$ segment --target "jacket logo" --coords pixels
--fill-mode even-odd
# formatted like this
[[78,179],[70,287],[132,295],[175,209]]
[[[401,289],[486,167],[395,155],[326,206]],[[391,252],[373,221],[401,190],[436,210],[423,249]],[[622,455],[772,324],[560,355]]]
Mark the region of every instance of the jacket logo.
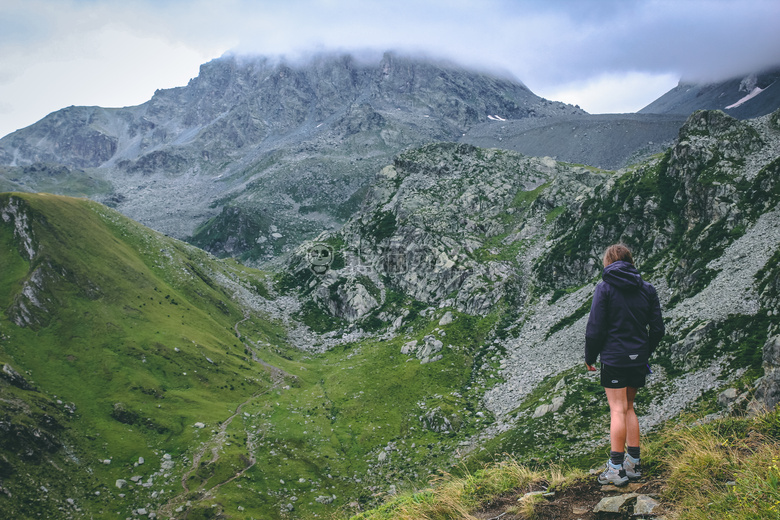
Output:
[[632,360],[634,360],[639,356],[636,354],[632,355],[629,355],[629,358]]

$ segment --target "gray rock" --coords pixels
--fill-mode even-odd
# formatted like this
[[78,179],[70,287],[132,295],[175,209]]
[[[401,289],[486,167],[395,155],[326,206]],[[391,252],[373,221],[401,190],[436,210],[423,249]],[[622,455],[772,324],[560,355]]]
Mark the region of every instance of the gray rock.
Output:
[[360,279],[349,276],[342,278],[338,277],[335,272],[329,272],[324,279],[322,284],[318,286],[314,294],[314,298],[328,309],[331,314],[347,320],[353,322],[363,317],[379,306],[379,301],[373,296],[365,284],[377,285],[367,278]]
[[401,352],[403,354],[408,355],[412,353],[416,350],[417,346],[417,340],[413,340],[403,345]]
[[422,421],[426,428],[432,431],[440,433],[451,432],[454,428],[450,418],[446,415],[440,407],[436,407],[419,418]]
[[660,506],[660,503],[654,499],[646,495],[638,495],[636,498],[636,502],[634,506],[634,516],[649,515],[653,515],[655,510]]
[[565,398],[562,396],[556,396],[552,401],[552,403],[548,404],[541,405],[536,408],[533,415],[534,418],[538,418],[543,416],[549,413],[554,412],[560,409],[564,402]]
[[695,355],[697,346],[701,344],[701,340],[711,331],[715,329],[716,325],[715,321],[709,321],[698,326],[689,333],[684,339],[673,344],[671,348],[672,357],[675,363],[682,364],[687,368],[691,368],[697,363],[698,359]]
[[723,408],[727,408],[736,400],[738,396],[738,391],[734,388],[728,388],[719,394],[717,401],[719,405]]
[[780,335],[768,338],[763,348],[763,361],[764,375],[756,381],[756,389],[754,397],[754,402],[751,403],[751,410],[755,412],[763,409],[770,410],[774,408],[780,401]]
[[449,324],[452,323],[453,319],[453,315],[452,315],[451,311],[447,311],[442,317],[439,321],[439,326],[444,326]]
[[619,513],[622,511],[627,509],[631,501],[637,498],[637,493],[631,493],[627,494],[610,497],[606,497],[600,500],[593,510],[594,513]]
[[433,361],[435,360],[433,358],[441,359],[441,356],[436,357],[443,347],[443,342],[439,340],[432,335],[428,335],[424,337],[424,346],[416,352],[416,357],[425,363]]
[[2,371],[0,371],[0,378],[4,379],[13,385],[23,390],[34,390],[34,387],[27,382],[11,365],[6,363],[2,365]]

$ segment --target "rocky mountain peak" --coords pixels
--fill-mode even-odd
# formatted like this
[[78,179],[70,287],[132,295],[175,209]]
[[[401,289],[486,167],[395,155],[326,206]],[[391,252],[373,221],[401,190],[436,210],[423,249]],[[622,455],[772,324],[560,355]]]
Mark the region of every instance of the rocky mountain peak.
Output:
[[[18,168],[41,162],[85,169],[104,186],[89,195],[158,230],[190,241],[216,254],[240,256],[249,263],[268,260],[292,248],[300,240],[339,226],[356,208],[371,177],[400,151],[432,142],[458,140],[471,126],[495,119],[547,118],[551,116],[585,114],[578,108],[541,99],[516,81],[459,67],[453,64],[387,53],[382,56],[364,57],[325,53],[297,61],[249,56],[225,56],[202,65],[199,75],[183,87],[157,91],[148,103],[120,109],[74,107],[53,113],[37,123],[0,140],[0,164]],[[25,174],[25,184],[17,184],[19,189],[34,189],[42,180]],[[244,223],[237,234],[230,224],[238,217]]]

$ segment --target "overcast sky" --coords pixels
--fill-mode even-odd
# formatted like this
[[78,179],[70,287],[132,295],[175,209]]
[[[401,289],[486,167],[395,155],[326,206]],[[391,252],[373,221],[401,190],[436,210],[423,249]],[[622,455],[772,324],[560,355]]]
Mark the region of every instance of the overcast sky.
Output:
[[0,0],[0,136],[31,124],[51,112],[70,105],[127,106],[147,102],[156,89],[182,86],[198,74],[199,65],[229,52],[296,57],[311,51],[363,49],[426,53],[471,65],[509,72],[540,96],[579,105],[590,113],[635,112],[675,86],[680,79],[713,80],[744,74],[780,63],[780,0],[183,0]]

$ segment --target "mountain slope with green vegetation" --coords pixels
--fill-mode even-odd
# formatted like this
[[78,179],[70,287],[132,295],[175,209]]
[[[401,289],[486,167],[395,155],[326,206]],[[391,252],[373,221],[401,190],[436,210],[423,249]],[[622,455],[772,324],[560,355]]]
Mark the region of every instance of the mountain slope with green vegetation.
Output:
[[[551,465],[565,458],[575,469],[592,467],[604,458],[609,418],[601,387],[582,368],[582,336],[604,246],[621,239],[634,247],[641,273],[658,287],[668,332],[652,362],[655,373],[636,401],[644,431],[661,430],[683,412],[711,417],[748,412],[776,403],[780,378],[778,158],[780,154],[780,113],[741,122],[719,113],[700,112],[689,119],[670,151],[617,172],[461,144],[439,143],[403,153],[378,173],[358,210],[341,230],[300,245],[287,263],[271,274],[253,270],[156,233],[93,201],[41,194],[0,194],[0,481],[0,510],[16,518],[111,518],[155,515],[162,518],[310,518],[357,513],[404,489],[418,490],[441,470],[459,477],[508,456],[521,465]],[[330,264],[317,275],[314,262]]]
[[[83,200],[49,195],[7,194],[1,196],[0,261],[4,265],[0,306],[1,354],[4,366],[20,375],[18,384],[3,384],[4,465],[2,508],[19,515],[59,517],[54,511],[96,511],[108,507],[119,510],[136,500],[142,486],[127,494],[114,487],[114,481],[159,470],[163,454],[169,454],[179,468],[203,433],[195,424],[216,425],[249,397],[268,391],[273,383],[269,372],[252,361],[233,329],[246,313],[214,279],[216,271],[262,291],[262,277],[237,265],[216,262],[205,253],[151,231],[98,204]],[[283,337],[282,328],[256,317],[251,320],[265,342],[279,342]],[[133,470],[140,456],[149,462]],[[39,435],[50,442],[41,445],[35,441]],[[50,491],[41,494],[40,482]]]
[[290,346],[263,273],[211,257],[202,251],[152,231],[95,202],[51,195],[3,194],[0,199],[3,277],[0,354],[4,372],[0,378],[2,446],[0,509],[16,518],[101,518],[141,511],[208,519],[218,514],[311,517],[353,503],[373,503],[388,491],[388,483],[425,478],[434,467],[446,467],[458,445],[491,420],[480,412],[478,389],[471,390],[474,368],[485,356],[474,347],[483,343],[489,324],[469,317],[444,328],[421,316],[413,323],[419,338],[446,331],[453,346],[442,364],[407,364],[400,339],[348,342],[317,355]]

